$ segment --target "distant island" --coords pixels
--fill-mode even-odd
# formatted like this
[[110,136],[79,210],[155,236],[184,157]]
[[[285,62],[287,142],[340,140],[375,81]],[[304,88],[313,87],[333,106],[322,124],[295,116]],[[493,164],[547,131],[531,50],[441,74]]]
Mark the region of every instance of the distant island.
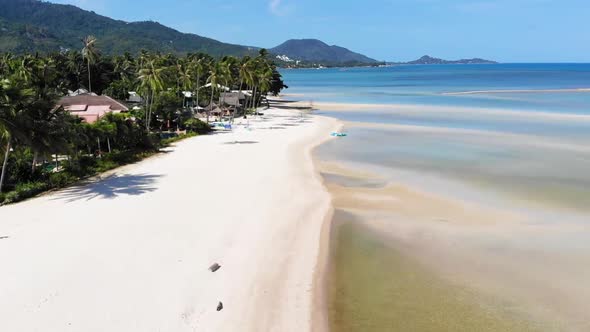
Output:
[[440,65],[463,64],[498,64],[498,62],[481,58],[477,58],[454,60],[446,60],[426,55],[416,60],[405,62],[380,62],[376,61],[370,62],[354,61],[348,62],[326,61],[314,61],[294,60],[298,58],[292,58],[285,55],[277,55],[275,61],[279,67],[295,69],[296,68],[319,68],[342,67],[383,67],[405,65]]
[[276,55],[276,60],[278,67],[289,68],[318,68],[341,67],[380,67],[400,65],[437,65],[460,64],[497,64],[497,62],[480,58],[476,58],[455,60],[446,60],[426,55],[416,60],[405,62],[380,62],[374,59],[369,58],[363,55],[338,46],[330,46],[318,40],[290,40],[280,46],[270,49],[271,53]]
[[430,55],[426,55],[416,60],[407,62],[388,62],[387,64],[395,65],[397,64],[420,65],[435,65],[456,64],[497,64],[497,62],[489,60],[478,58],[467,59],[453,60],[446,60],[429,56]]

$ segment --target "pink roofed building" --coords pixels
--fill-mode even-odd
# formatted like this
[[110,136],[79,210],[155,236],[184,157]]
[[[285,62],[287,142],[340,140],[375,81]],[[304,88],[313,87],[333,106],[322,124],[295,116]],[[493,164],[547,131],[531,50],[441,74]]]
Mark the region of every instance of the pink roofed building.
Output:
[[116,113],[127,112],[129,111],[128,107],[117,101],[107,96],[100,96],[93,94],[81,94],[74,96],[65,96],[59,100],[58,105],[62,107],[73,115],[75,115],[81,118],[88,123],[93,123],[97,121],[102,117],[108,113]]

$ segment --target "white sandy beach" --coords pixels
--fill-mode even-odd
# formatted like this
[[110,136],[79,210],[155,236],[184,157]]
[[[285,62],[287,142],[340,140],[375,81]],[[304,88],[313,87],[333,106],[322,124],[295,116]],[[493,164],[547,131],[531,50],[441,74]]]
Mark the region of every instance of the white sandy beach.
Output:
[[[312,330],[313,292],[323,222],[331,210],[330,198],[313,167],[310,154],[311,148],[324,140],[337,125],[336,120],[312,115],[301,124],[297,112],[265,110],[265,120],[252,120],[253,130],[237,129],[235,133],[208,135],[179,142],[169,152],[120,169],[99,181],[53,193],[15,205],[0,207],[0,330],[5,331],[307,331]],[[215,262],[222,267],[214,274],[207,269]],[[215,310],[221,300],[224,310]]]

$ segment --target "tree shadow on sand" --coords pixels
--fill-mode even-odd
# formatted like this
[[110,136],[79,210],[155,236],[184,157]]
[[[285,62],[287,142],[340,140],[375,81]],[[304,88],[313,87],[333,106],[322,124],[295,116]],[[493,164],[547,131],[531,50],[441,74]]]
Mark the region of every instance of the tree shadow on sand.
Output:
[[89,182],[67,188],[56,194],[54,200],[64,200],[68,202],[83,200],[89,201],[96,198],[107,199],[113,199],[124,195],[139,196],[156,190],[157,188],[153,185],[161,175],[140,174],[134,175],[127,174],[121,175],[114,174],[96,181]]

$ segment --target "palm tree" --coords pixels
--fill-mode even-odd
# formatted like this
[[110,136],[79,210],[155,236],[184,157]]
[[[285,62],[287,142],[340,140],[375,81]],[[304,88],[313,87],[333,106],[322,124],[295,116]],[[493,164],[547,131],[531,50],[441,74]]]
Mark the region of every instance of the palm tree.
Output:
[[140,89],[146,94],[146,129],[149,133],[152,113],[152,108],[156,94],[163,90],[162,72],[165,68],[161,68],[156,65],[156,59],[149,59],[144,62],[144,67],[141,68],[139,72]]
[[[250,60],[246,62],[243,71],[244,69],[244,81],[248,87],[249,87],[252,95],[251,96],[249,103],[250,108],[251,108],[253,104],[254,94],[253,95],[254,90],[255,80],[256,59],[250,59]],[[245,106],[245,108],[249,108],[248,105],[248,101]]]
[[205,61],[207,60],[202,57],[198,57],[197,59],[193,60],[193,71],[195,72],[196,76],[196,82],[195,86],[196,94],[196,106],[199,107],[199,95],[201,74],[205,71],[208,66],[207,62]]
[[270,89],[273,77],[273,71],[272,67],[268,64],[265,64],[264,67],[261,72],[260,81],[260,92],[267,96],[268,93]]
[[219,61],[214,64],[210,71],[210,75],[207,81],[210,85],[211,89],[211,95],[209,107],[207,111],[207,123],[209,123],[210,112],[213,106],[213,101],[216,90],[219,88],[220,82],[222,82],[224,78],[225,73],[225,69],[223,64]]
[[15,65],[16,74],[24,81],[27,81],[31,79],[33,68],[36,64],[35,65],[35,60],[32,56],[27,54],[22,57]]
[[250,80],[248,84],[250,85],[252,89],[251,107],[256,115],[257,93],[257,89],[260,82],[260,59],[256,58],[251,60],[249,79]]
[[71,116],[62,107],[56,108],[53,98],[35,99],[26,112],[26,116],[28,125],[26,129],[28,137],[28,144],[33,152],[33,159],[31,167],[32,171],[35,172],[37,161],[40,156],[47,156],[48,154],[60,152],[69,152],[68,136],[67,138],[64,133],[69,133],[72,122]]
[[76,91],[80,86],[82,73],[83,63],[83,59],[81,59],[81,54],[77,51],[71,51],[67,53],[65,61],[65,67],[68,72],[67,78],[68,76],[70,85],[69,88]]
[[143,68],[146,62],[150,59],[150,55],[148,51],[144,49],[142,49],[138,57],[138,64],[140,68]]
[[252,106],[256,115],[257,113],[258,101],[257,95],[262,92],[267,93],[270,89],[271,82],[273,77],[273,69],[268,60],[267,57],[268,52],[264,49],[261,49],[258,57],[252,60],[250,83],[253,87]]
[[191,67],[186,63],[179,61],[177,64],[177,78],[179,86],[183,95],[183,103],[182,107],[185,108],[186,106],[186,96],[185,91],[190,91],[192,88],[192,74]]
[[91,79],[91,70],[90,65],[96,63],[99,54],[96,48],[96,43],[97,39],[93,36],[88,36],[82,40],[84,46],[82,52],[83,58],[85,58],[87,62],[88,76],[88,82],[89,92],[92,92]]
[[2,187],[4,183],[9,154],[12,147],[12,143],[15,138],[19,138],[26,142],[27,139],[26,128],[29,124],[24,115],[26,107],[33,99],[34,95],[33,91],[25,87],[22,81],[13,76],[13,80],[5,79],[0,82],[0,128],[7,141],[2,170],[0,177],[0,192],[2,192]]
[[31,75],[28,81],[29,85],[34,89],[38,99],[43,99],[50,98],[50,102],[53,103],[57,97],[57,92],[62,86],[62,82],[57,71],[55,61],[52,57],[41,58],[36,58],[32,65]]
[[231,86],[231,82],[232,78],[231,71],[233,64],[234,66],[235,58],[231,57],[227,57],[220,61],[221,71],[219,80],[222,84],[224,86],[223,91],[224,92],[220,97],[219,103],[222,108],[225,102],[225,97],[226,87]]
[[135,67],[134,59],[132,57],[130,53],[126,52],[123,56],[117,56],[113,58],[115,72],[119,75],[120,79],[124,81],[132,81],[136,72]]
[[[251,73],[249,69],[250,63],[250,58],[247,56],[245,56],[240,64],[238,68],[238,73],[240,81],[238,89],[239,89],[239,93],[238,100],[239,103],[239,99],[242,95],[242,87],[244,83],[249,82]],[[235,111],[233,116],[232,114],[232,123],[235,115]],[[244,107],[246,107],[246,104],[244,104]]]

